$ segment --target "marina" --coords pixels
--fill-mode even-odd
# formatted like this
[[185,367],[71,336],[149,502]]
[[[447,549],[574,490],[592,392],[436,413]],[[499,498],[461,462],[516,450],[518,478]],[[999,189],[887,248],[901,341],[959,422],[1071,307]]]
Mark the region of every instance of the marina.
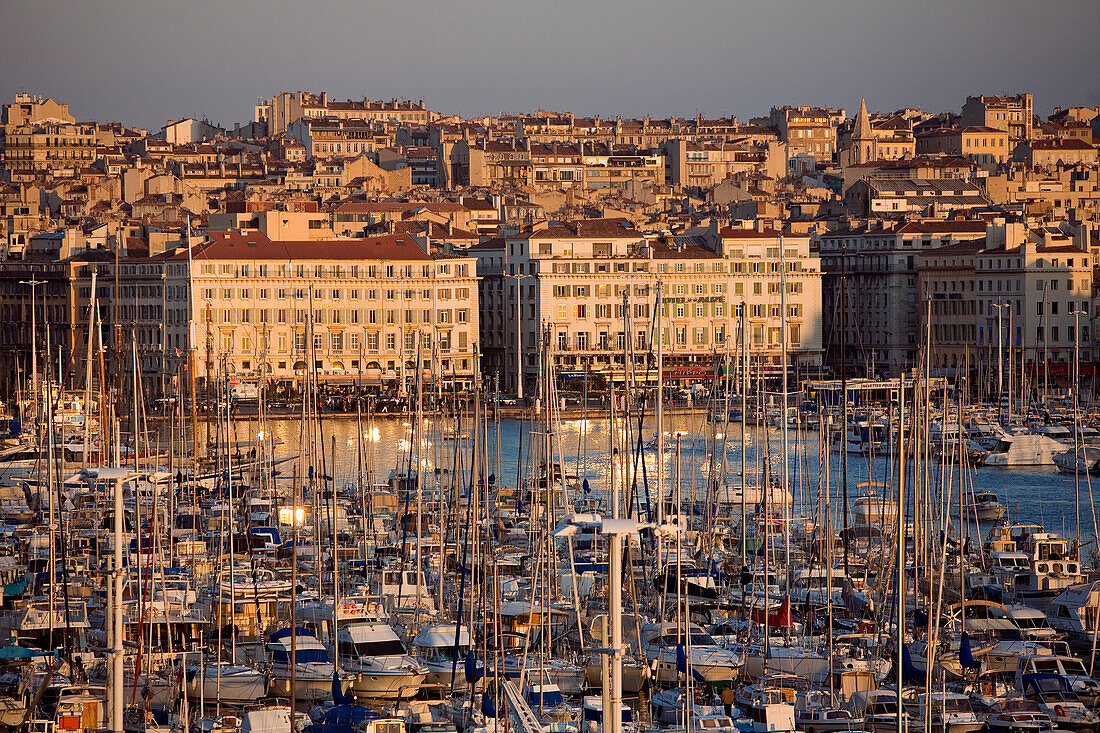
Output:
[[108,403],[46,383],[38,391],[66,398],[21,403],[18,413],[39,415],[0,457],[4,595],[3,726],[27,730],[226,731],[491,731],[578,733],[600,730],[861,731],[1095,730],[1100,687],[1093,674],[1100,606],[1087,411],[1064,405],[1014,418],[963,400],[942,381],[914,379],[874,385],[887,399],[841,410],[826,388],[806,382],[788,395],[760,387],[737,391],[746,374],[734,370],[685,404],[664,398],[662,384],[590,398],[564,397],[548,386],[526,406],[480,395],[450,396],[413,383],[403,412],[379,414],[369,399],[328,403],[316,391],[288,410],[226,398],[193,415],[176,407],[147,415],[135,394],[122,421]]

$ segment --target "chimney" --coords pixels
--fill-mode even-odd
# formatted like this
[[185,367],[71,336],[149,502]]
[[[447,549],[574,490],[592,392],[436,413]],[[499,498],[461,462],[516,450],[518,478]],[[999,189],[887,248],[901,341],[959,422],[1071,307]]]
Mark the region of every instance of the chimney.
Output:
[[327,107],[327,92],[322,91],[320,95],[320,103],[322,107]]

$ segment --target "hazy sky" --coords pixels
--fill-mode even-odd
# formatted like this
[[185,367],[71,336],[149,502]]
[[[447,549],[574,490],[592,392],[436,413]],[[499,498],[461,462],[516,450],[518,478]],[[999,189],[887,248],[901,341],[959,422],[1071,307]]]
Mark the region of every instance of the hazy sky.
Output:
[[76,117],[159,128],[167,118],[206,117],[224,126],[249,120],[256,99],[289,89],[326,90],[336,98],[423,98],[430,109],[466,115],[551,109],[610,116],[764,115],[773,104],[820,104],[854,109],[863,95],[872,111],[916,105],[929,110],[960,109],[967,94],[1032,91],[1043,116],[1055,105],[1100,104],[1100,0],[1049,0],[978,2],[963,0],[822,0],[747,2],[549,0],[531,4],[520,0],[349,2],[261,0],[69,0],[0,1],[0,101],[22,90],[66,100]]

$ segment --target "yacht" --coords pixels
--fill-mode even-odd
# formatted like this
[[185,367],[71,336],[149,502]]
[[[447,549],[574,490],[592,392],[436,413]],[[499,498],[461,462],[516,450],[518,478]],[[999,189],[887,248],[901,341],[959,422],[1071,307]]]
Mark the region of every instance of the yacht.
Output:
[[695,624],[690,624],[686,633],[673,622],[642,626],[642,642],[646,657],[651,667],[656,667],[655,678],[659,684],[676,685],[681,681],[681,673],[678,669],[678,647],[682,645],[689,668],[707,682],[716,683],[728,683],[737,677],[744,663],[739,655],[718,645],[705,631]]
[[1066,634],[1076,642],[1091,644],[1097,625],[1097,615],[1100,610],[1100,581],[1095,581],[1076,585],[1067,588],[1050,602],[1050,613],[1048,619],[1051,627]]
[[465,689],[468,685],[465,669],[467,654],[471,647],[471,635],[464,625],[450,623],[425,626],[414,638],[412,644],[416,656],[429,670],[424,685],[442,690]]
[[1019,658],[1016,678],[1019,685],[1022,681],[1025,674],[1056,674],[1065,678],[1071,689],[1081,701],[1091,708],[1095,708],[1100,702],[1100,684],[1090,676],[1082,660],[1075,656],[1067,654],[1047,653],[1038,653]]
[[982,522],[994,522],[1001,519],[1007,513],[1007,507],[999,501],[997,494],[991,491],[976,491],[973,496],[973,500],[967,505],[967,515],[973,517]]
[[355,676],[350,689],[355,695],[375,699],[410,698],[418,693],[430,670],[409,654],[395,631],[388,623],[366,621],[351,623],[340,627],[337,632],[337,652],[341,668]]
[[1003,436],[992,451],[984,456],[983,466],[1007,467],[1044,466],[1054,465],[1054,455],[1069,448],[1067,444],[1046,435],[1033,434]]
[[873,493],[869,493],[858,498],[853,505],[853,513],[856,524],[890,526],[897,522],[898,514],[898,509],[896,501]]
[[[294,699],[298,701],[317,701],[331,698],[336,670],[327,650],[313,634],[304,628],[291,629],[287,628],[275,632],[269,637],[267,647],[271,661],[269,694],[283,698],[291,698],[292,675],[294,684]],[[350,685],[351,678],[347,674],[338,676],[341,694],[345,693]]]
[[1097,731],[1100,720],[1094,712],[1088,709],[1073,691],[1067,679],[1060,675],[1052,673],[1032,673],[1022,675],[1019,682],[1021,691],[1026,698],[1037,703],[1059,730]]
[[974,733],[985,729],[985,722],[972,710],[969,696],[960,693],[941,691],[917,692],[907,698],[903,696],[903,705],[909,713],[910,721],[919,721],[922,731],[925,722],[930,723],[930,730],[936,733]]
[[185,687],[188,697],[194,700],[201,699],[214,700],[230,704],[241,704],[254,702],[266,695],[266,679],[262,671],[246,665],[240,665],[225,661],[210,661],[201,667],[194,665],[187,670]]
[[1094,475],[1100,473],[1100,446],[1088,445],[1082,445],[1076,448],[1071,448],[1058,453],[1053,456],[1053,462],[1060,472],[1066,474],[1088,473]]

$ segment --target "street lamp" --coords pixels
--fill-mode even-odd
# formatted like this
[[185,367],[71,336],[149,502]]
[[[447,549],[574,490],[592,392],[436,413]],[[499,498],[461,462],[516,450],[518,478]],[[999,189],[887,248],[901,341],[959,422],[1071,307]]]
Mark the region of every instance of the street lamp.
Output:
[[992,303],[989,307],[997,309],[997,355],[998,353],[997,386],[998,414],[1000,411],[1000,402],[1003,392],[1002,349],[1003,343],[1001,326],[1002,324],[1001,310],[1004,308],[1011,308],[1011,303]]
[[521,314],[521,281],[534,276],[525,274],[513,275],[508,274],[505,270],[502,270],[502,277],[509,278],[516,280],[516,316],[517,382],[516,394],[517,400],[523,400],[523,364],[522,341]]
[[[609,628],[606,622],[603,627],[608,643],[603,651],[602,710],[603,732],[608,733],[622,733],[622,719],[620,710],[622,703],[622,663],[624,652],[622,641],[622,559],[625,537],[636,535],[643,529],[652,528],[656,534],[669,534],[678,531],[678,525],[657,526],[652,523],[642,523],[630,518],[604,517],[597,513],[570,514],[561,521],[552,533],[555,538],[570,538],[585,529],[596,529],[601,534],[610,536],[609,549],[608,602]],[[610,656],[610,670],[607,660]],[[610,685],[607,679],[610,671]]]

